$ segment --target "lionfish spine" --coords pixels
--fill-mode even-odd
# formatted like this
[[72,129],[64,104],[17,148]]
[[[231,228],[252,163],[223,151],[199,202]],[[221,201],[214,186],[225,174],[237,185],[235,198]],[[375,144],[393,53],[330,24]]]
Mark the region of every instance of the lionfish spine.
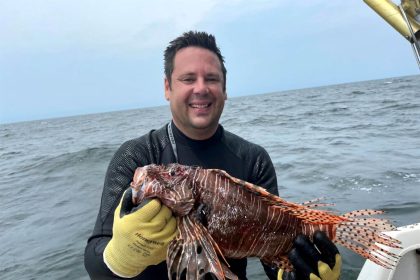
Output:
[[313,208],[324,207],[335,206],[335,204],[333,203],[327,203],[321,202],[320,204],[320,201],[324,200],[324,197],[320,197],[320,198],[313,199],[308,201],[306,201],[300,204],[301,205],[306,207],[307,208]]

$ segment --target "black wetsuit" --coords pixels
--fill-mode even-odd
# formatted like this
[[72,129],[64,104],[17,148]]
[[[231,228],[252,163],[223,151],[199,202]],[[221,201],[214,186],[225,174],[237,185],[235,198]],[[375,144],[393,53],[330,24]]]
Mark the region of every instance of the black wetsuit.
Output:
[[[112,236],[113,214],[125,189],[129,186],[136,167],[151,164],[166,164],[176,162],[176,160],[167,131],[167,125],[158,130],[153,130],[144,136],[125,142],[116,153],[111,161],[106,174],[100,209],[92,235],[89,239],[85,251],[85,267],[92,279],[117,279],[103,262],[103,251]],[[186,165],[194,165],[206,168],[215,168],[224,170],[233,176],[266,188],[269,192],[278,195],[276,175],[272,162],[268,154],[262,147],[251,143],[227,131],[220,125],[215,134],[208,140],[199,141],[190,139],[180,132],[172,122],[172,129],[175,140],[178,157],[178,163]],[[134,279],[167,279],[167,272],[166,261],[158,265],[149,267]],[[247,259],[236,260],[230,259],[229,261],[231,271],[241,279],[246,279],[246,273]],[[270,279],[276,279],[276,272],[264,265],[265,270]]]

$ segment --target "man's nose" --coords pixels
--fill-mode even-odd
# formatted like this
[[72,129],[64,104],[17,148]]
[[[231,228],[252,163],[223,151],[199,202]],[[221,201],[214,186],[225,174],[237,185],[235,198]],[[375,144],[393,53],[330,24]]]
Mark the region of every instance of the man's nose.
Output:
[[209,92],[209,89],[208,84],[207,84],[205,79],[203,78],[198,78],[196,81],[194,90],[195,92],[196,93],[205,94]]

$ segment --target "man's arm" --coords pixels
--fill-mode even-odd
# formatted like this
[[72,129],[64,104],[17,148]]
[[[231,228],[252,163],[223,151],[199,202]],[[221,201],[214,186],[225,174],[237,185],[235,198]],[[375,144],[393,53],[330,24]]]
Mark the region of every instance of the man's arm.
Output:
[[[87,271],[92,279],[117,279],[108,268],[103,261],[103,252],[106,246],[111,239],[112,235],[112,231],[114,212],[122,195],[124,190],[129,186],[133,176],[135,168],[141,164],[136,158],[134,151],[136,151],[135,145],[135,141],[131,140],[123,144],[114,155],[109,165],[106,173],[100,208],[92,235],[89,239],[85,251],[85,267]],[[140,152],[137,147],[137,152]]]
[[261,148],[251,167],[253,172],[251,172],[252,176],[250,182],[258,186],[265,188],[270,193],[278,196],[279,194],[277,186],[277,179],[276,172],[270,157],[268,153],[267,153],[265,149]]
[[105,248],[103,255],[104,262],[111,271],[116,275],[126,278],[131,278],[139,276],[151,266],[155,266],[165,261],[168,247],[169,244],[177,234],[177,222],[170,209],[162,204],[158,199],[145,200],[139,205],[134,205],[132,201],[132,191],[130,187],[124,194],[114,214],[113,236]]
[[[250,182],[256,185],[263,187],[269,192],[273,194],[278,196],[279,194],[277,186],[277,178],[274,166],[269,155],[265,149],[261,148],[261,150],[255,160],[255,162],[252,166],[253,169],[252,172],[254,179]],[[277,269],[274,269],[269,266],[265,264],[261,261],[263,267],[266,274],[270,280],[277,280]]]

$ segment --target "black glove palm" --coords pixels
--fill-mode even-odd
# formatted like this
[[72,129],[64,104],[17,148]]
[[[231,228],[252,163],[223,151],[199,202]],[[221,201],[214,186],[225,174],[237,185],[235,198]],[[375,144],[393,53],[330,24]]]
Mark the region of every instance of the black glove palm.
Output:
[[293,248],[288,255],[290,260],[294,267],[294,271],[288,272],[284,272],[283,270],[279,270],[278,277],[279,280],[296,280],[300,279],[311,280],[335,280],[339,279],[341,268],[341,257],[337,248],[329,239],[324,232],[318,231],[314,233],[313,240],[313,244],[305,235],[300,235],[295,239]]

